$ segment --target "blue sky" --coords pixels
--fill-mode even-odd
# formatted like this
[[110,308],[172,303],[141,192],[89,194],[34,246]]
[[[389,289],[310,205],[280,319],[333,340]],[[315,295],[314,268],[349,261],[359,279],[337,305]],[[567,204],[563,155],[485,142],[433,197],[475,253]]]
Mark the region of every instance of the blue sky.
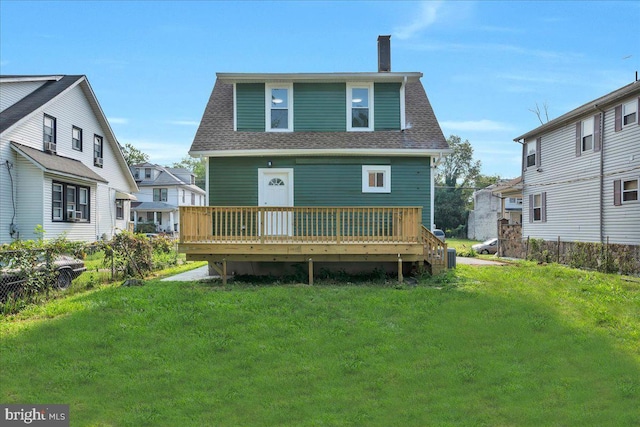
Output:
[[509,178],[520,174],[520,148],[512,139],[540,124],[530,109],[547,104],[550,119],[633,81],[640,68],[640,2],[465,1],[389,2],[288,2],[132,1],[54,2],[1,0],[0,5],[0,74],[86,74],[121,144],[130,143],[150,155],[152,163],[169,164],[186,156],[215,81],[215,72],[364,72],[377,71],[377,35],[391,34],[392,71],[418,71],[424,73],[422,81],[446,137],[453,133],[472,142],[475,158],[482,161],[482,173]]

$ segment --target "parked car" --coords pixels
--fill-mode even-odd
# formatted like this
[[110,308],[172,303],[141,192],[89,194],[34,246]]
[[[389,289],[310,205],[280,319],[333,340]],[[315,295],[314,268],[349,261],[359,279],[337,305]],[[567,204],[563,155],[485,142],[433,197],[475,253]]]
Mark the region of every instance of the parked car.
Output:
[[[82,260],[66,255],[58,255],[53,262],[55,274],[54,282],[51,285],[58,289],[65,289],[70,286],[71,282],[87,269]],[[22,270],[10,265],[0,265],[0,300],[4,300],[10,293],[21,294],[22,287],[28,278]],[[36,271],[45,271],[47,267],[45,261],[40,261],[36,267]]]
[[434,235],[442,241],[444,242],[446,240],[444,231],[440,229],[434,229],[433,232]]
[[478,253],[483,254],[496,254],[498,246],[498,238],[493,238],[480,243],[476,244],[472,246],[472,249]]

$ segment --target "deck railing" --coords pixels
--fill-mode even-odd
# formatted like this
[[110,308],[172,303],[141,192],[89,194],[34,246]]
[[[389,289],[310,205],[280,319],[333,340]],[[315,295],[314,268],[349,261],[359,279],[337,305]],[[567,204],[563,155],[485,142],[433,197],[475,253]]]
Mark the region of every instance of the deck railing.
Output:
[[424,251],[424,257],[431,265],[433,270],[442,271],[447,268],[447,244],[438,238],[426,228],[422,225],[421,229],[422,235],[422,240]]
[[422,241],[421,220],[422,208],[418,207],[229,207],[208,206],[204,207],[180,207],[180,243],[354,243],[417,243]]

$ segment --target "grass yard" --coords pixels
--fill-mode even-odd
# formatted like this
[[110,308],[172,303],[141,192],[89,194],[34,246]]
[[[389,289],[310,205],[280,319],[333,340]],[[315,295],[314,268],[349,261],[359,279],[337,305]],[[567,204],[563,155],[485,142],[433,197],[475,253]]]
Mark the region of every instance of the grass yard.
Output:
[[375,283],[320,283],[315,286],[190,283],[150,281],[143,287],[103,286],[85,293],[72,295],[0,320],[0,401],[4,403],[69,403],[71,426],[222,426],[245,425],[338,426],[429,426],[627,426],[640,425],[640,283],[616,276],[524,262],[502,267],[461,267],[436,281],[423,280],[416,286]]

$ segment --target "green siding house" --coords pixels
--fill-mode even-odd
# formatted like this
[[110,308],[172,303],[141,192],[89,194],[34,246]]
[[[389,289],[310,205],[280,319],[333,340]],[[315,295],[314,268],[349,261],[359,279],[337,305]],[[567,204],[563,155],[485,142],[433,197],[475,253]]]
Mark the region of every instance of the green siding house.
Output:
[[[207,205],[221,207],[418,207],[420,225],[431,231],[433,226],[434,172],[437,162],[450,151],[421,82],[422,72],[386,72],[379,67],[379,72],[329,73],[219,73],[189,153],[193,156],[207,158]],[[379,47],[379,63],[390,64],[390,60]]]

